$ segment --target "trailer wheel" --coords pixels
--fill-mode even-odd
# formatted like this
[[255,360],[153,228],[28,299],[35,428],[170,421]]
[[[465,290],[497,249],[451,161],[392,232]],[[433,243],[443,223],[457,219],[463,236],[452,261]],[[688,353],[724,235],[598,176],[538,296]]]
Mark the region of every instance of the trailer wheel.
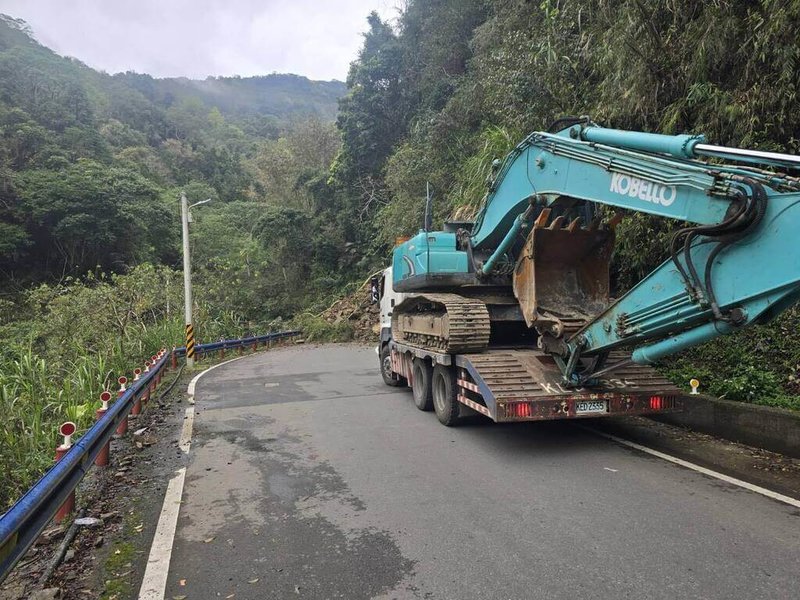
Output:
[[380,352],[381,373],[384,383],[389,386],[396,387],[403,387],[407,385],[406,379],[392,370],[391,358],[389,345],[387,343]]
[[431,391],[431,367],[422,359],[418,358],[414,358],[412,368],[412,389],[415,406],[420,410],[425,411],[429,411],[433,409],[433,401]]
[[441,423],[447,426],[453,426],[458,422],[460,407],[457,398],[457,388],[455,380],[455,372],[453,368],[443,365],[437,364],[433,370],[432,385],[432,390],[434,409],[437,417]]

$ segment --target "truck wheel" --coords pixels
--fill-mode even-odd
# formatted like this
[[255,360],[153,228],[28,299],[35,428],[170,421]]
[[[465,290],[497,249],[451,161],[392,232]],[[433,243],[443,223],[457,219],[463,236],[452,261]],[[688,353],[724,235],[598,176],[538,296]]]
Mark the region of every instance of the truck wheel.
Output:
[[414,402],[418,409],[424,411],[429,411],[433,409],[433,401],[431,391],[431,367],[423,360],[419,358],[413,359],[412,374],[412,389]]
[[389,386],[396,387],[403,387],[407,385],[406,379],[393,371],[391,362],[390,349],[388,345],[385,345],[381,351],[380,356],[381,368],[381,372],[384,383]]
[[447,426],[452,426],[456,424],[459,419],[459,413],[460,409],[457,397],[457,388],[455,380],[455,373],[453,368],[437,364],[433,370],[432,383],[432,390],[434,409],[437,417],[441,423]]

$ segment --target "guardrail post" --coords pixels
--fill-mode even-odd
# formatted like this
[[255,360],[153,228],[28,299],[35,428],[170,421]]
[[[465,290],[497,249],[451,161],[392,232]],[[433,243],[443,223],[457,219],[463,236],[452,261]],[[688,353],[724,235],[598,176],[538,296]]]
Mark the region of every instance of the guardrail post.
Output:
[[252,351],[254,354],[257,350],[258,343],[257,340],[253,342],[252,347]]
[[219,353],[219,357],[220,359],[224,359],[225,355],[225,347],[226,347],[224,338],[220,338],[220,342],[222,342],[222,346],[220,348]]
[[272,345],[272,332],[269,332],[268,335],[266,343],[268,349],[271,349]]
[[[110,440],[103,447],[95,459],[95,466],[102,467],[108,466],[109,462],[110,446]],[[102,403],[102,407],[96,410],[96,414],[97,420],[100,420],[107,411],[109,402],[111,398],[111,394],[108,390],[101,393],[100,399]]]
[[[156,372],[153,376],[150,381],[149,388],[151,398],[154,391],[155,392],[157,384],[158,373]],[[155,369],[156,367],[157,358],[155,355],[151,357],[150,363],[151,369]]]
[[[151,381],[151,391],[155,391],[160,381],[160,375],[162,370],[158,369],[155,374],[155,375]],[[151,357],[151,361],[154,368],[157,363],[159,359],[159,355],[155,355]]]
[[[150,387],[149,385],[144,388],[145,391],[142,396],[142,404],[144,408],[147,405],[150,397]],[[151,364],[150,360],[145,360],[145,367],[143,373],[145,376],[149,373]]]
[[173,346],[173,348],[171,354],[171,369],[176,371],[177,367],[177,358],[176,347]]
[[[131,410],[130,415],[135,416],[140,415],[142,408],[141,396],[135,399],[133,406]],[[133,380],[134,384],[140,379],[141,371],[139,367],[134,370],[134,378]]]
[[[119,436],[123,436],[127,433],[128,429],[128,412],[123,417],[121,421],[116,430],[116,434]],[[122,397],[126,390],[127,377],[122,376],[118,378],[120,386],[117,397],[118,399]]]
[[[56,448],[54,462],[61,460],[71,447],[71,438],[76,430],[76,425],[72,422],[65,422],[59,427],[59,432],[64,438],[63,443]],[[75,502],[75,492],[73,489],[56,513],[54,519],[56,523],[62,522],[74,510]]]

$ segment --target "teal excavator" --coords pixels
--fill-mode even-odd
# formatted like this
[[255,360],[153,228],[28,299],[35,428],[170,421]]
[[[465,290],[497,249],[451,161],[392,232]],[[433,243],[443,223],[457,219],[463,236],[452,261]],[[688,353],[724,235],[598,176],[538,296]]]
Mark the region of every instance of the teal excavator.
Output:
[[[650,364],[663,357],[750,325],[768,322],[800,298],[800,178],[791,173],[800,168],[800,156],[711,145],[700,135],[666,135],[602,128],[587,118],[564,118],[545,131],[531,133],[501,162],[496,160],[485,201],[475,221],[446,223],[442,231],[431,231],[429,216],[421,232],[395,248],[392,267],[393,291],[407,294],[392,313],[392,332],[397,342],[436,353],[479,353],[491,345],[530,343],[554,358],[566,386],[589,386],[610,370],[633,363]],[[643,212],[681,222],[668,248],[642,248],[669,258],[634,287],[613,301],[610,296],[609,267],[614,247],[615,228],[625,211]],[[629,358],[606,367],[607,356],[622,349]]]

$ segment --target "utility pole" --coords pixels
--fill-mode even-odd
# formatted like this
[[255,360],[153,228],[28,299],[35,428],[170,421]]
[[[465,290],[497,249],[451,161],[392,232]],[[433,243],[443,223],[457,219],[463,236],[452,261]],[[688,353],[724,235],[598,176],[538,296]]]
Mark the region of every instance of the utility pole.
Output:
[[190,368],[194,367],[195,353],[195,343],[192,311],[193,307],[191,273],[190,245],[189,244],[189,224],[191,220],[190,208],[209,202],[209,199],[196,203],[190,206],[187,199],[185,192],[181,192],[181,206],[182,228],[184,285],[185,309],[185,331],[186,353],[186,365]]

